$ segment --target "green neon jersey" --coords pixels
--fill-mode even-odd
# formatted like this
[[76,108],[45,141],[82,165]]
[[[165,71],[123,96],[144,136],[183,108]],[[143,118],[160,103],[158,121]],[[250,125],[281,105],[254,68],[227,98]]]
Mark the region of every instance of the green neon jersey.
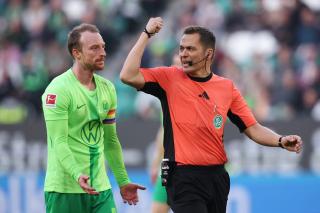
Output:
[[114,174],[119,185],[121,186],[129,183],[129,179],[127,175],[123,161],[121,147],[116,133],[115,114],[116,116],[117,99],[115,89],[111,82],[95,74],[94,79],[96,85],[96,89],[91,91],[84,87],[77,79],[71,69],[57,77],[50,83],[42,97],[43,109],[47,131],[48,157],[46,177],[44,190],[66,193],[84,193],[77,181],[80,175],[83,174],[90,176],[90,185],[98,191],[103,191],[111,188],[105,169],[105,159],[107,159],[109,166]]

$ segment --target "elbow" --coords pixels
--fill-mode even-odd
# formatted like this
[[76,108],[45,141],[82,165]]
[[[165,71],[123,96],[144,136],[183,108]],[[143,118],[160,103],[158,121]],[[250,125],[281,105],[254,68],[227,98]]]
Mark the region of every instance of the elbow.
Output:
[[136,85],[137,75],[134,75],[129,72],[127,71],[129,70],[125,70],[121,69],[123,70],[120,73],[120,79],[123,83],[131,86],[132,84],[134,87],[135,83]]
[[144,83],[143,81],[143,77],[140,76],[139,71],[140,70],[135,71],[133,70],[129,71],[131,70],[122,69],[120,73],[120,79],[123,83],[136,88],[138,89],[142,87]]
[[125,73],[123,69],[120,73],[120,77],[119,75],[121,81],[126,84],[130,83],[129,82],[129,78]]

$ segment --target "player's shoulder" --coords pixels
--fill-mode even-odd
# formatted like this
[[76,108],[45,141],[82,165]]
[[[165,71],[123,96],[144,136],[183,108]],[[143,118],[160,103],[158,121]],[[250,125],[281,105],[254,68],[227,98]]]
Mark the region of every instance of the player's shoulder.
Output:
[[68,70],[63,73],[59,75],[54,78],[53,79],[49,84],[46,89],[47,91],[49,90],[53,90],[57,91],[57,90],[62,92],[63,91],[67,92],[70,88],[70,82],[71,84],[70,77],[70,70]]
[[97,82],[97,83],[102,89],[110,91],[115,92],[115,87],[114,85],[110,80],[103,77],[97,74],[94,74],[94,77]]
[[99,82],[101,84],[108,87],[114,87],[113,83],[108,79],[105,78],[97,74],[94,74],[94,76],[95,80]]
[[69,91],[71,90],[69,85],[70,79],[69,81],[68,71],[65,72],[55,77],[50,83],[42,95],[42,100],[43,102],[47,100],[49,97],[51,100],[55,100],[58,95],[60,100],[62,96],[63,97],[66,98],[70,97],[70,93]]

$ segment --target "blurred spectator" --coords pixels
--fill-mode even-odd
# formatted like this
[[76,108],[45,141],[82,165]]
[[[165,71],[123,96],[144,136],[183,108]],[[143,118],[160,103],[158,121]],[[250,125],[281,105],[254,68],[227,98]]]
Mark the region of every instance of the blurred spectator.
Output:
[[[67,55],[66,46],[66,35],[69,29],[80,22],[93,23],[98,25],[101,30],[102,37],[109,42],[106,45],[108,54],[112,55],[117,50],[120,45],[121,39],[139,29],[139,24],[143,19],[141,14],[157,14],[166,7],[167,1],[144,1],[136,0],[132,1],[124,0],[111,1],[97,0],[70,0],[66,1],[58,0],[31,0],[27,1],[17,0],[0,0],[0,106],[11,106],[7,100],[13,103],[22,101],[28,107],[30,114],[41,115],[40,97],[50,80],[65,70],[71,63],[72,59]],[[127,116],[133,113],[133,110],[128,110],[128,106],[134,102],[134,94],[128,103],[124,102],[123,115]],[[158,7],[153,7],[155,3]]]

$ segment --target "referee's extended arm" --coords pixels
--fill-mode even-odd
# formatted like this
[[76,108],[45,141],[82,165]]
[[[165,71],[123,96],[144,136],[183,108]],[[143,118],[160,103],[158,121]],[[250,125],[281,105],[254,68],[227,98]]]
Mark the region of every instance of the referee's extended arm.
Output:
[[276,133],[270,129],[257,123],[256,124],[247,128],[244,132],[248,137],[257,143],[266,146],[277,147],[281,147],[289,151],[299,153],[301,152],[303,142],[300,136],[296,135],[290,135],[282,136]]

